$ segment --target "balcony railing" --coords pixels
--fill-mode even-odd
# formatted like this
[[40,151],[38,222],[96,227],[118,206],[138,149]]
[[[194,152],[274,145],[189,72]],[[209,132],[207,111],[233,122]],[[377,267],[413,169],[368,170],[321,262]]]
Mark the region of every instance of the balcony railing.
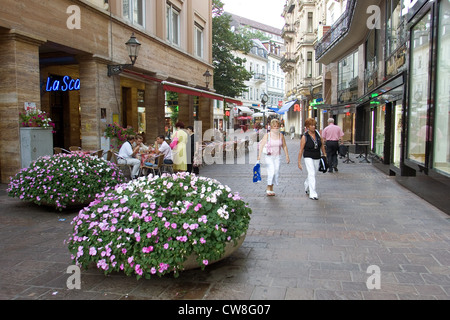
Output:
[[287,24],[283,27],[282,32],[282,38],[284,38],[289,34],[290,36],[294,36],[296,31],[294,25]]
[[354,11],[356,4],[357,0],[349,0],[345,11],[338,20],[331,28],[315,46],[316,56],[316,60],[318,60],[332,47],[347,33],[351,25],[352,20]]
[[255,73],[253,77],[254,77],[255,80],[259,80],[264,81],[266,80],[266,74],[260,73]]

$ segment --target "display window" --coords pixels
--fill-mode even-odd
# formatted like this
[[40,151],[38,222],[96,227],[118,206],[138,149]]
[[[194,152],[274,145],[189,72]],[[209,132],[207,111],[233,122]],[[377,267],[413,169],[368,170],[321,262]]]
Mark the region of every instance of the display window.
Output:
[[428,116],[428,89],[430,85],[430,77],[429,73],[430,65],[430,55],[431,25],[432,20],[430,11],[411,29],[410,82],[409,117],[408,122],[408,139],[407,158],[421,165],[425,165],[427,145],[431,140],[431,128],[427,125]]
[[450,72],[450,1],[441,1],[439,13],[438,59],[437,64],[436,98],[435,121],[433,130],[434,138],[433,167],[441,173],[450,176],[450,138],[449,134],[450,120],[450,79],[448,76]]

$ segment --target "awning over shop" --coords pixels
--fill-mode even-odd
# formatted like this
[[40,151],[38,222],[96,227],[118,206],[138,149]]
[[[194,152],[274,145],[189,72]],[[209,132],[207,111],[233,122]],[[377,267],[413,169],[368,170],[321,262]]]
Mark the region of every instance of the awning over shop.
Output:
[[295,100],[288,102],[282,106],[282,107],[277,110],[274,110],[276,113],[282,115],[286,113],[298,100]]
[[[256,113],[252,115],[253,118],[257,118],[264,117],[264,113],[262,112],[258,113]],[[276,113],[271,111],[266,110],[268,111],[265,112],[265,116],[267,117],[271,115],[276,115]]]
[[240,111],[244,112],[242,113],[252,114],[254,113],[250,108],[242,106],[240,106],[237,108],[241,110]]
[[186,86],[174,83],[163,81],[162,84],[165,91],[169,91],[196,96],[203,97],[211,99],[223,101],[236,104],[240,106],[243,104],[242,102],[233,98],[227,97],[207,91]]

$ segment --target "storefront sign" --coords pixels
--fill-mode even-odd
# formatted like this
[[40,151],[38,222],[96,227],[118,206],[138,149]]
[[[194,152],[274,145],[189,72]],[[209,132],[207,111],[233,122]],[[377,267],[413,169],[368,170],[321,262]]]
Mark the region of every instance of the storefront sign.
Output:
[[404,46],[398,50],[387,62],[387,72],[386,72],[388,76],[392,76],[397,74],[402,71],[406,61],[406,46]]
[[80,90],[80,79],[73,79],[68,76],[64,76],[62,80],[62,81],[48,77],[46,86],[46,90],[47,92],[58,91],[66,92],[67,91],[76,91]]

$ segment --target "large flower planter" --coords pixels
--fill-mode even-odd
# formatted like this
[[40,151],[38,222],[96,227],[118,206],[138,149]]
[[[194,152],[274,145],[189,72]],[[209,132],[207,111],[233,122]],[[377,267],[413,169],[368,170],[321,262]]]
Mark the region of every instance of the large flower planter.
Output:
[[[246,234],[244,234],[237,240],[236,244],[234,241],[228,242],[227,242],[224,254],[218,259],[217,260],[209,261],[209,265],[219,262],[229,257],[236,251],[241,247],[246,237]],[[191,254],[183,264],[184,269],[185,271],[200,268],[200,267],[197,261],[197,255],[193,254]]]
[[52,128],[34,127],[21,127],[20,130],[21,161],[21,168],[28,168],[32,162],[36,160],[42,156],[53,155],[53,139]]

